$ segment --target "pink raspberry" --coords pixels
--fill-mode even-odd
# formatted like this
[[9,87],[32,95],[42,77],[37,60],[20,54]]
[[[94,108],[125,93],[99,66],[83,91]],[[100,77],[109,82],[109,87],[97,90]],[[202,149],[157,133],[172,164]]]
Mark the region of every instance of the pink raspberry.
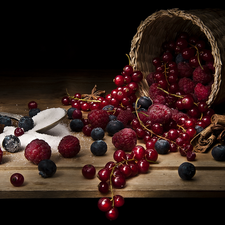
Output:
[[179,62],[177,66],[179,73],[180,77],[191,77],[193,72],[193,69],[192,68],[188,63],[184,62],[180,62],[180,64]]
[[170,108],[165,105],[164,105],[157,103],[149,107],[148,111],[149,117],[153,124],[154,123],[159,123],[163,124],[169,122],[172,116],[172,113]]
[[80,146],[79,139],[71,135],[66,135],[68,136],[63,137],[59,144],[58,149],[59,153],[65,158],[71,158],[75,156],[79,153],[80,149]]
[[51,148],[48,144],[48,143],[43,140],[36,139],[32,141],[26,146],[24,154],[25,154],[26,159],[32,162],[33,163],[38,165],[40,161],[44,160],[45,159],[50,159],[51,155]]
[[165,96],[166,96],[166,93],[156,87],[158,87],[158,84],[156,83],[154,83],[150,86],[149,91],[149,96],[153,101],[158,95]]
[[129,128],[125,128],[120,131],[114,134],[114,136],[112,138],[112,142],[114,146],[118,149],[126,151],[130,151],[136,146],[137,142],[137,137],[135,131]]
[[204,84],[198,83],[194,89],[194,93],[198,100],[199,101],[207,101],[211,91],[211,87],[210,86],[206,86],[202,85]]
[[178,83],[179,89],[183,91],[187,94],[189,93],[193,93],[194,91],[194,90],[196,83],[194,82],[189,78],[183,77],[185,78],[181,78]]
[[204,85],[207,84],[212,81],[213,77],[213,76],[210,71],[208,67],[204,65],[202,66],[203,68],[203,70],[200,66],[195,69],[193,73],[193,81],[198,82],[196,83],[200,83]]
[[130,124],[130,123],[135,117],[133,113],[129,110],[121,110],[118,116],[117,115],[117,120],[121,121],[123,123],[124,127],[125,127]]
[[154,79],[154,76],[155,72],[152,72],[149,74],[148,75],[146,78],[147,81],[149,86],[150,86],[154,83],[156,83]]
[[88,120],[90,124],[91,124],[93,128],[100,127],[103,129],[105,129],[109,121],[109,116],[106,110],[92,110],[88,115]]

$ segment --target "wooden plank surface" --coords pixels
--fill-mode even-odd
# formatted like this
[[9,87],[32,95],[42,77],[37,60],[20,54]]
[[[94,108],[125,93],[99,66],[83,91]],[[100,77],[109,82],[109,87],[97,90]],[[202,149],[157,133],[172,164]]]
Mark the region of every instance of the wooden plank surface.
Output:
[[[57,165],[57,172],[52,178],[46,179],[41,178],[38,174],[37,166],[27,161],[24,156],[24,151],[12,154],[4,151],[3,161],[0,167],[0,198],[60,198],[83,197],[98,197],[102,196],[97,189],[99,181],[97,177],[91,180],[84,179],[81,173],[81,168],[86,164],[92,164],[96,167],[97,171],[104,166],[106,162],[113,160],[112,156],[115,149],[111,141],[111,137],[106,136],[105,140],[108,146],[108,152],[102,157],[93,156],[90,150],[90,146],[93,141],[90,137],[85,137],[82,132],[78,133],[74,132],[72,134],[79,138],[81,146],[81,150],[75,158],[67,159],[61,157],[56,148],[52,149],[52,154],[51,158]],[[1,72],[2,83],[0,81],[0,111],[3,111],[28,115],[27,103],[32,100],[37,101],[41,110],[53,107],[62,107],[68,110],[69,106],[61,106],[61,99],[64,94],[66,87],[71,94],[78,92],[85,93],[89,93],[96,83],[99,89],[107,90],[107,93],[115,87],[112,81],[113,77],[119,72],[117,71],[23,71],[17,72]],[[179,165],[187,159],[178,153],[170,153],[166,155],[159,155],[158,164],[152,164],[148,174],[140,175],[136,177],[129,179],[125,188],[115,191],[115,193],[120,193],[125,197],[225,197],[225,162],[220,162],[216,161],[212,158],[211,153],[201,154],[197,154],[196,161],[193,162],[197,170],[195,177],[190,181],[184,181],[179,178],[177,170]],[[13,187],[9,181],[10,175],[18,171],[23,174],[25,178],[25,182],[23,186],[18,188]],[[68,125],[70,120],[66,119],[62,122]],[[144,145],[143,141],[139,140],[138,144]]]

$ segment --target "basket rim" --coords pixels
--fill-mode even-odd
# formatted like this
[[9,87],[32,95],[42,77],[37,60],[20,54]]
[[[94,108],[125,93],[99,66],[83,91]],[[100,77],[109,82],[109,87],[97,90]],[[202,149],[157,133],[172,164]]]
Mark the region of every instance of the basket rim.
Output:
[[[195,12],[201,11],[203,14],[206,9],[186,10],[181,10],[178,8],[172,8],[174,9],[161,10],[157,11],[149,16],[143,21],[141,21],[141,22],[137,29],[137,32],[133,38],[131,42],[131,46],[129,56],[130,54],[131,63],[134,67],[134,69],[141,69],[137,68],[137,64],[138,52],[141,44],[143,33],[146,28],[151,25],[152,22],[163,16],[174,17],[174,16],[179,17],[185,20],[190,20],[192,23],[200,28],[201,32],[203,32],[208,40],[210,44],[211,48],[211,52],[213,56],[214,62],[215,71],[214,76],[214,81],[212,85],[211,92],[208,98],[207,103],[210,107],[213,104],[220,89],[221,83],[222,60],[221,59],[220,50],[218,46],[218,44],[212,32],[198,16],[194,15],[194,11]],[[144,82],[141,86],[140,88],[143,88],[143,86],[146,86],[147,82]],[[214,11],[213,9],[209,9],[210,11]]]

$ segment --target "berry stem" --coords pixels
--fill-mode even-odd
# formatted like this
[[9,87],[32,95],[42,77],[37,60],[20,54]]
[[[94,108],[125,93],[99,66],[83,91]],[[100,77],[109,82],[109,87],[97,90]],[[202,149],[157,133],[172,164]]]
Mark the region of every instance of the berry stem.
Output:
[[131,65],[130,62],[130,57],[127,53],[126,55],[128,59],[129,65]]
[[71,96],[68,92],[66,88],[66,90],[67,96],[71,99],[79,100],[89,102],[102,102],[99,100],[87,99],[83,99],[77,98],[73,96]]
[[191,44],[190,45],[196,49],[197,53],[196,52],[197,56],[198,62],[202,70],[204,70],[201,64],[199,54],[200,56],[198,48],[196,48],[198,47]]

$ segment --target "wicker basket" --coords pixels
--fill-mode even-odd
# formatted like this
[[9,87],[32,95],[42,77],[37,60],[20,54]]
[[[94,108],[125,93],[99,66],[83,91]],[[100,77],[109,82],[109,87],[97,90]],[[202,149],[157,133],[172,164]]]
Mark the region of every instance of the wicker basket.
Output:
[[[134,69],[142,71],[144,78],[151,72],[155,70],[154,66],[152,64],[152,59],[157,56],[161,55],[162,51],[162,43],[166,41],[175,40],[177,34],[183,31],[191,35],[196,35],[203,39],[207,39],[211,47],[213,58],[214,56],[214,68],[215,66],[214,82],[212,85],[212,90],[208,99],[207,103],[210,107],[213,104],[218,104],[225,101],[225,10],[215,9],[191,10],[185,11],[177,9],[171,9],[169,10],[161,10],[154,13],[145,19],[145,21],[141,23],[137,30],[137,32],[131,43],[131,49],[130,53],[131,63],[134,67]],[[149,87],[145,78],[140,84],[139,94],[149,96]]]

